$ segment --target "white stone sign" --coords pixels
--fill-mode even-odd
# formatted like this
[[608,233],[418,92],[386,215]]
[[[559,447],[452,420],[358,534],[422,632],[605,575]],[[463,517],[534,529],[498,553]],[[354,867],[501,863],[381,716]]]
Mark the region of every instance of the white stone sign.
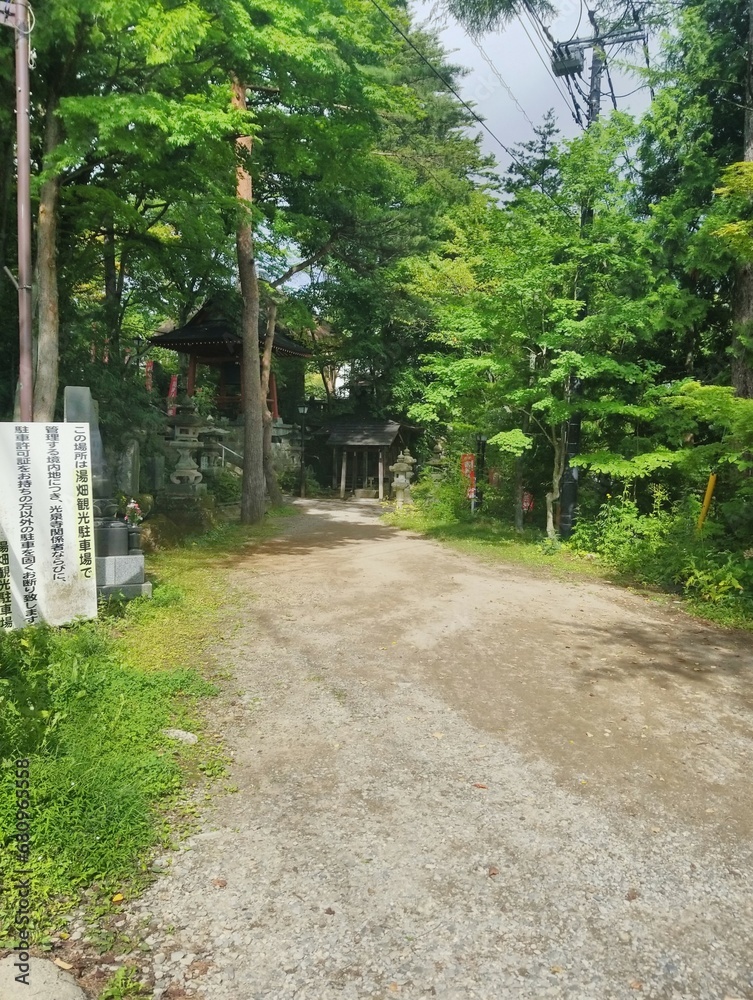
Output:
[[78,617],[93,618],[97,616],[91,457],[88,423],[0,423],[0,628],[7,630],[41,622],[59,626]]

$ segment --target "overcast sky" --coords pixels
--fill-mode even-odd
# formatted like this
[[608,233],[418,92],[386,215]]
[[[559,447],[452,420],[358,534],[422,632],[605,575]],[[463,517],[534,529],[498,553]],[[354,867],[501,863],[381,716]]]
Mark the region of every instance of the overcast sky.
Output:
[[[453,62],[471,70],[461,83],[460,96],[472,104],[494,134],[508,147],[532,138],[533,125],[538,125],[549,108],[554,109],[563,136],[574,136],[581,130],[573,120],[571,111],[548,72],[549,54],[543,42],[537,38],[529,22],[524,25],[517,19],[501,31],[485,35],[480,40],[481,47],[494,68],[490,66],[461,26],[450,17],[439,13],[435,0],[413,0],[411,5],[417,22],[441,26],[440,37]],[[577,37],[587,37],[592,33],[585,10],[579,27],[580,0],[561,0],[558,5],[561,15],[549,28],[557,40],[567,41],[577,30]],[[611,72],[616,94],[622,96],[640,84],[637,79],[620,70],[612,63]],[[648,105],[648,92],[646,88],[618,102],[619,109],[638,114]],[[503,170],[509,166],[510,158],[491,136],[482,130],[484,150],[494,155]],[[632,56],[612,50],[615,60],[642,62],[642,54],[637,50]],[[607,112],[612,106],[605,79],[602,111]],[[591,54],[587,52],[584,77],[588,79]],[[558,79],[559,86],[567,94],[563,81]],[[526,28],[536,45],[527,37]]]

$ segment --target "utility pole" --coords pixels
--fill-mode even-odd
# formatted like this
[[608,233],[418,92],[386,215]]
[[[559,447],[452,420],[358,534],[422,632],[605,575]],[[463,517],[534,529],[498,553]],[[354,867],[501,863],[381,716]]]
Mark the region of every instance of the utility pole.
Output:
[[31,210],[30,187],[31,155],[30,148],[30,121],[29,42],[30,30],[28,4],[23,0],[5,2],[0,8],[0,22],[15,30],[15,63],[17,142],[18,275],[17,281],[19,321],[19,390],[20,418],[22,422],[30,422],[33,418],[32,312]]
[[[644,33],[637,31],[617,31],[601,33],[593,12],[588,12],[595,32],[592,38],[575,39],[567,43],[555,45],[552,52],[552,68],[556,76],[574,76],[582,70],[584,65],[583,51],[587,48],[593,49],[591,66],[587,116],[587,128],[599,119],[601,104],[601,80],[606,64],[605,44],[620,44],[644,39]],[[560,497],[560,537],[569,538],[575,525],[578,499],[578,468],[570,463],[580,452],[582,416],[579,412],[574,412],[569,419],[566,428],[566,458]],[[583,205],[581,209],[581,235],[585,234],[593,222],[594,213],[592,205]],[[577,397],[582,381],[575,376],[570,379],[568,390],[570,401]]]

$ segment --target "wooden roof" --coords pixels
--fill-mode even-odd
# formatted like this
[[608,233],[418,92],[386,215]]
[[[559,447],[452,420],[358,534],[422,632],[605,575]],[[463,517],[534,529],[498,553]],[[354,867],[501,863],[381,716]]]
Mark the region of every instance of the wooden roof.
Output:
[[[242,353],[242,340],[238,332],[238,322],[222,305],[209,301],[182,327],[173,330],[164,328],[148,339],[152,345],[196,356],[215,363],[225,360],[239,360]],[[309,350],[278,331],[274,336],[273,353],[280,356],[307,358],[313,356]],[[260,347],[264,342],[264,332],[260,329],[259,336]]]
[[359,447],[386,447],[391,445],[397,437],[403,425],[394,421],[347,421],[329,427],[330,434],[327,442],[328,446]]

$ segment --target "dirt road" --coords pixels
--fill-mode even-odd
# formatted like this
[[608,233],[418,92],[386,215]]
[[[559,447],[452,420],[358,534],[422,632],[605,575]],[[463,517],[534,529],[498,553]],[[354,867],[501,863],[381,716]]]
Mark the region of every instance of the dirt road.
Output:
[[233,674],[211,720],[234,753],[231,781],[239,791],[216,798],[201,827],[130,917],[151,920],[156,998],[194,995],[209,1000],[348,1000],[437,997],[445,1000],[663,998],[753,998],[752,781],[753,659],[750,637],[721,632],[604,583],[558,581],[517,567],[482,564],[440,545],[384,526],[369,505],[307,502],[282,536],[255,550],[229,573],[228,602],[245,605],[244,624],[218,653]]

